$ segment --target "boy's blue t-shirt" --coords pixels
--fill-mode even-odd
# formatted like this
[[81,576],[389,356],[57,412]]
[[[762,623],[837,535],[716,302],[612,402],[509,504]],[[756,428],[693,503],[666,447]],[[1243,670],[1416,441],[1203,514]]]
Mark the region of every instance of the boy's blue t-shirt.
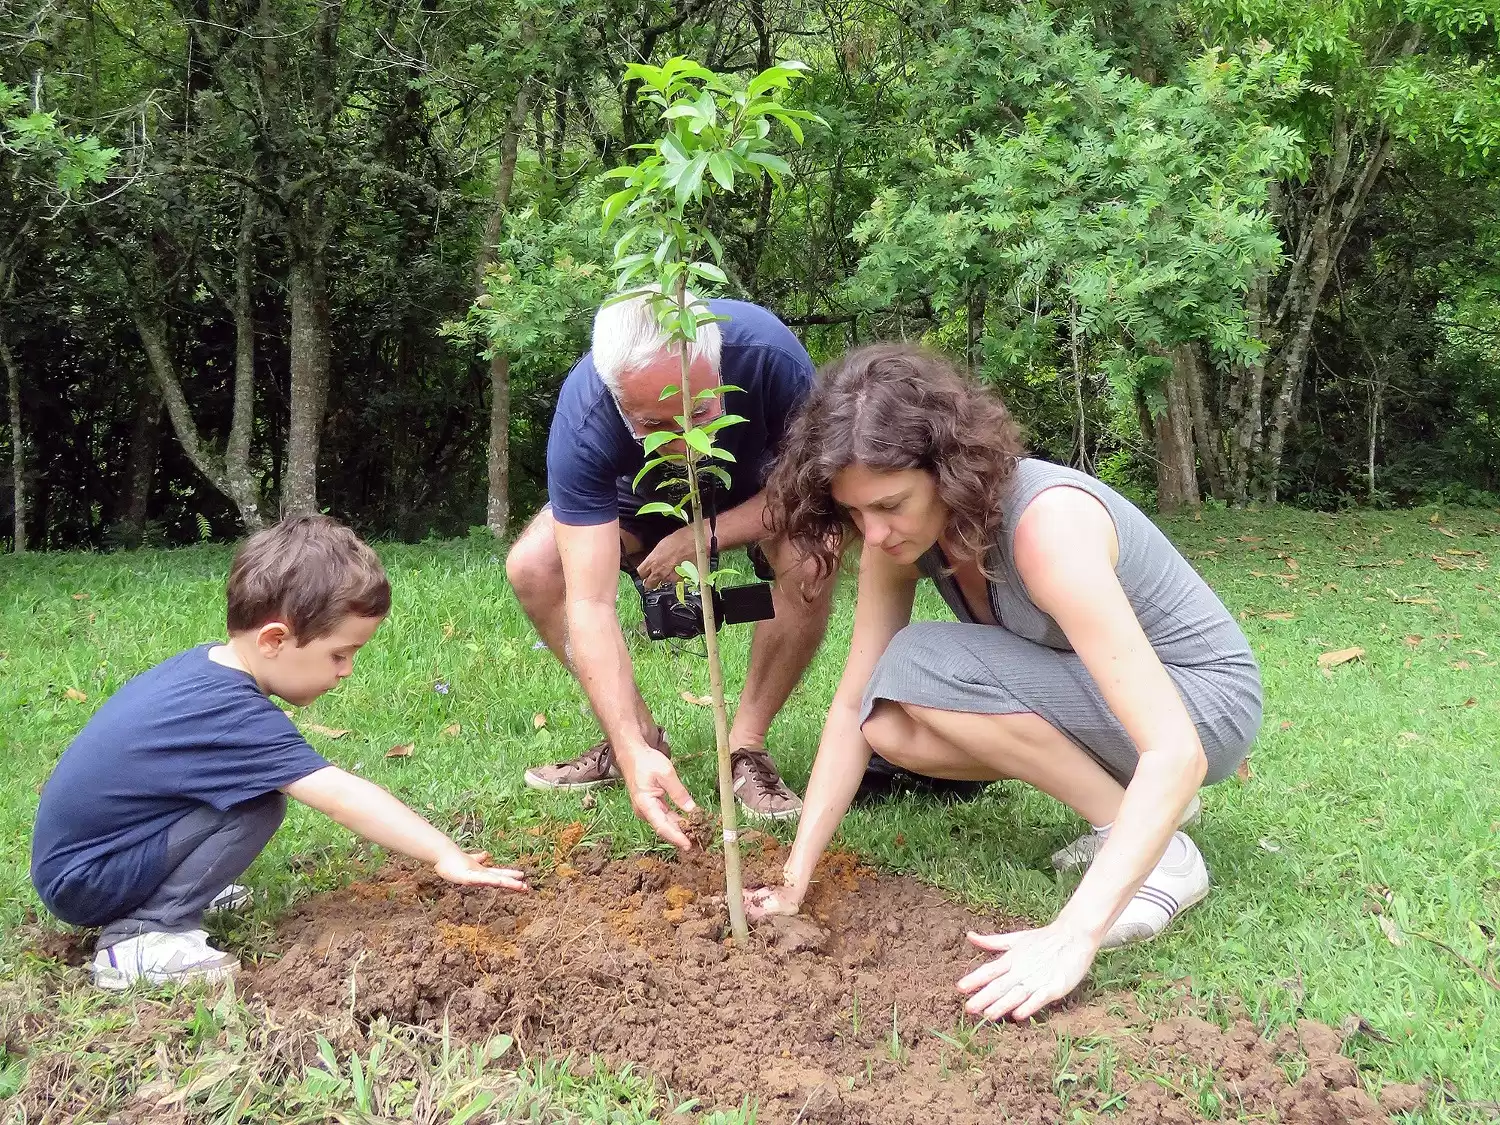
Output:
[[127,915],[166,879],[166,829],[204,803],[220,811],[292,784],[330,764],[307,744],[290,719],[260,690],[251,675],[210,661],[208,643],[173,657],[130,680],[97,711],[62,756],[42,791],[33,840],[31,875],[39,895],[54,915],[74,925],[100,925]]
[[[816,370],[798,338],[772,312],[747,302],[714,299],[706,302],[712,312],[730,319],[718,323],[722,339],[720,381],[742,390],[724,394],[724,412],[743,416],[747,421],[717,431],[716,444],[734,454],[735,462],[724,463],[734,486],[716,500],[721,511],[738,505],[762,490],[764,477],[791,420],[812,389]],[[597,525],[615,520],[623,509],[631,513],[654,496],[650,478],[635,492],[630,484],[645,462],[644,450],[628,429],[612,396],[598,375],[590,352],[570,371],[561,390],[547,445],[547,487],[554,518],[566,525]]]

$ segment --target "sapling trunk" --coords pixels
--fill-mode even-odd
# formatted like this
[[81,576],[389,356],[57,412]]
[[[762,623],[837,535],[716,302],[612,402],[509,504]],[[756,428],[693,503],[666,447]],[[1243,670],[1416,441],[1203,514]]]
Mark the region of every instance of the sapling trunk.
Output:
[[[696,465],[698,454],[689,445],[687,452],[687,478],[705,635],[716,743],[727,901],[732,935],[741,948],[748,942],[748,929],[744,909],[736,804],[733,784],[729,730],[717,636],[717,626],[712,587],[709,582],[710,560]],[[681,351],[681,388],[685,426],[690,425],[694,412],[688,351],[685,341]],[[685,283],[679,282],[676,295],[679,308],[686,315]]]

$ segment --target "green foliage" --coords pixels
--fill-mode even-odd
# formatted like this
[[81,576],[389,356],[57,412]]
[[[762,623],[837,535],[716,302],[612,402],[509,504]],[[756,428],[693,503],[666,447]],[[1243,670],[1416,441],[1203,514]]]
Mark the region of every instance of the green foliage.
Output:
[[49,170],[53,188],[66,199],[74,199],[85,187],[104,183],[120,151],[103,146],[98,137],[71,133],[60,124],[57,111],[36,109],[23,115],[16,112],[24,108],[27,98],[24,90],[0,83],[0,174],[8,162],[33,162]]
[[[614,244],[617,300],[647,294],[663,333],[683,355],[683,384],[663,393],[682,396],[682,414],[674,416],[680,430],[649,435],[643,442],[648,459],[635,480],[636,485],[661,466],[680,468],[684,475],[662,483],[687,486],[676,501],[652,503],[642,510],[700,522],[698,474],[707,474],[730,488],[730,474],[715,461],[732,462],[734,456],[714,443],[717,431],[745,420],[727,412],[700,426],[693,423],[695,403],[739,388],[705,388],[693,393],[687,382],[686,344],[696,339],[699,328],[718,319],[701,298],[689,298],[688,287],[725,285],[722,247],[700,210],[716,189],[728,193],[769,176],[775,182],[790,169],[771,145],[772,120],[780,122],[799,144],[805,137],[799,121],[820,121],[812,112],[785,107],[780,96],[806,68],[799,61],[768,68],[742,83],[683,58],[672,58],[660,67],[633,63],[625,76],[638,84],[638,98],[659,108],[665,131],[652,143],[635,146],[650,153],[637,164],[610,169],[603,177],[624,182],[601,206],[603,232],[619,221],[627,225]],[[697,564],[681,564],[679,594],[719,583],[721,572],[701,573]]]
[[1260,347],[1243,320],[1243,294],[1258,274],[1274,266],[1282,251],[1266,209],[1269,184],[1300,165],[1298,139],[1290,129],[1266,122],[1260,103],[1297,96],[1301,86],[1295,64],[1267,48],[1238,59],[1210,51],[1192,62],[1175,83],[1154,86],[1114,68],[1080,24],[1062,32],[1023,8],[1005,18],[981,17],[945,37],[915,84],[909,110],[914,133],[906,175],[880,194],[854,232],[867,248],[851,285],[867,309],[925,297],[940,313],[965,311],[981,286],[989,294],[988,357],[1003,373],[1061,361],[1073,335],[1101,347],[1118,390],[1128,391],[1153,377],[1155,353],[1182,341],[1203,339],[1225,361],[1254,357]]

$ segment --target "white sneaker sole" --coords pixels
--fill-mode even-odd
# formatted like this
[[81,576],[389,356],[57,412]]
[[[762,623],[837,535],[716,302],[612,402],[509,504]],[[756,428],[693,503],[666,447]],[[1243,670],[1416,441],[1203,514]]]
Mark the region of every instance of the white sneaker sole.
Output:
[[755,820],[780,822],[799,818],[802,811],[802,806],[775,813],[766,813],[753,809],[742,800],[736,797],[736,806],[748,817]]
[[1189,895],[1186,899],[1178,900],[1176,909],[1159,929],[1136,936],[1130,936],[1112,940],[1114,936],[1113,929],[1105,938],[1100,950],[1122,948],[1128,946],[1145,944],[1155,940],[1167,931],[1185,912],[1205,899],[1211,890],[1211,883]]
[[616,785],[620,784],[623,779],[618,777],[582,782],[565,783],[549,781],[530,770],[524,774],[524,781],[527,787],[536,790],[544,791],[561,790],[577,790],[582,791],[600,787]]
[[219,983],[236,977],[240,967],[237,963],[232,965],[190,970],[175,973],[147,972],[133,977],[121,970],[92,968],[92,984],[101,989],[113,992],[126,991],[139,983],[155,987],[172,984],[183,986],[202,983]]

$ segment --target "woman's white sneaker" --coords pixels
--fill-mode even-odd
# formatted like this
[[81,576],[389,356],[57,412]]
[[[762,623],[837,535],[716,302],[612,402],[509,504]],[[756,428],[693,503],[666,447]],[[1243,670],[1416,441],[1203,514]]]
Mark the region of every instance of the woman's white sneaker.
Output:
[[[1054,869],[1060,872],[1087,867],[1102,848],[1110,833],[1110,825],[1103,828],[1094,828],[1055,853],[1050,857]],[[1195,795],[1179,820],[1178,827],[1183,828],[1196,822],[1201,812],[1201,800]]]
[[248,906],[253,901],[254,893],[250,887],[236,883],[231,883],[222,890],[211,900],[206,908],[208,912],[227,911],[235,911]]
[[1205,898],[1211,886],[1208,870],[1199,849],[1183,832],[1174,833],[1163,856],[1106,935],[1101,948],[1112,948],[1152,939],[1162,933],[1176,916]]
[[231,977],[239,970],[239,962],[232,954],[215,949],[207,944],[207,933],[201,929],[182,933],[149,932],[120,942],[96,952],[91,967],[94,985],[107,990],[122,991],[141,981],[155,985],[199,982],[217,982]]

